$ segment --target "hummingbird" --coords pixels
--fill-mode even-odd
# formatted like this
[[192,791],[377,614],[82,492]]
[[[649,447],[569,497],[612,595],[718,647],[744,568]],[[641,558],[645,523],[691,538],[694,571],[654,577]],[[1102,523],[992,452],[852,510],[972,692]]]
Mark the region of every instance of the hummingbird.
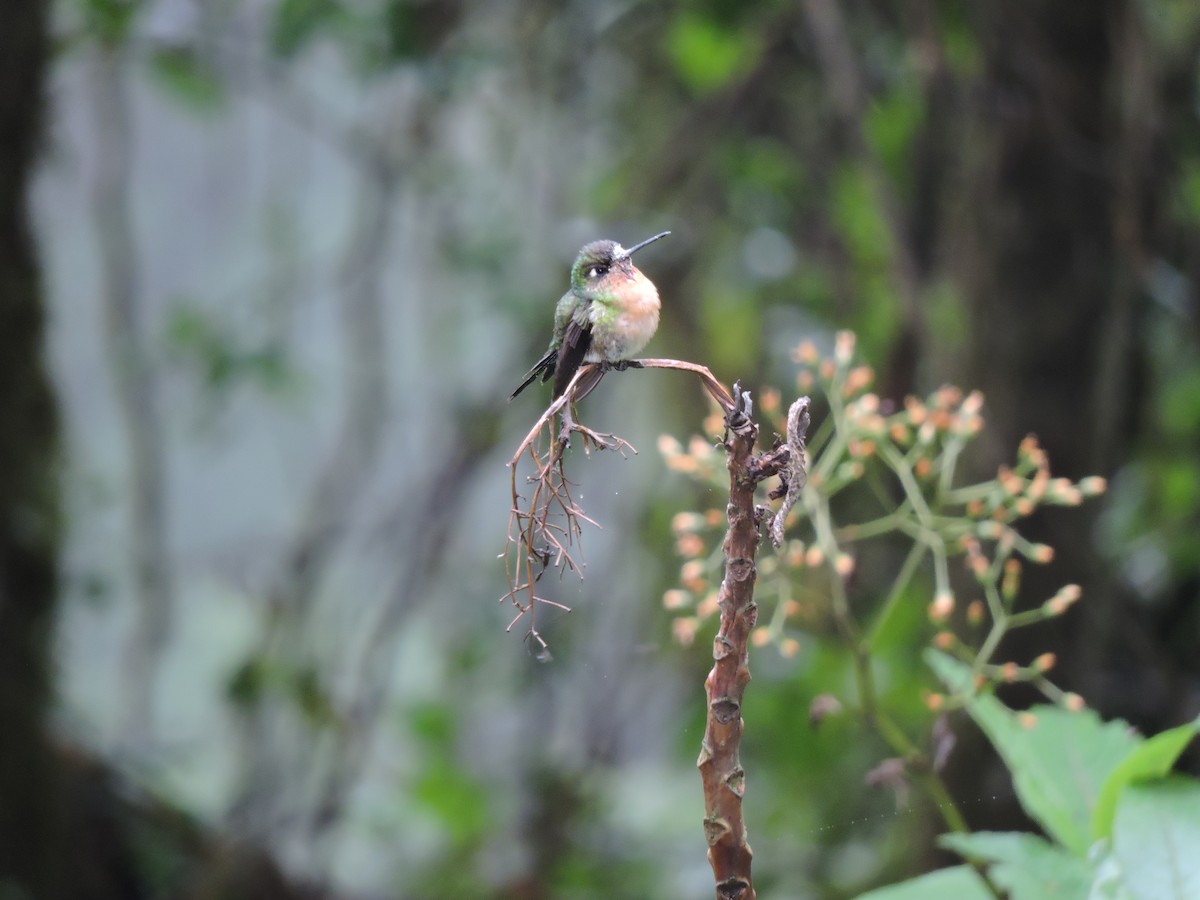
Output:
[[581,365],[588,363],[603,364],[576,385],[573,401],[581,400],[596,387],[608,367],[622,369],[631,364],[630,358],[640,352],[653,336],[659,324],[660,302],[656,287],[631,261],[632,253],[671,233],[664,231],[627,249],[612,240],[593,241],[582,247],[572,266],[569,289],[558,302],[555,310],[553,335],[546,353],[532,368],[510,396],[510,401],[540,376],[543,382],[554,376],[552,400],[562,395]]

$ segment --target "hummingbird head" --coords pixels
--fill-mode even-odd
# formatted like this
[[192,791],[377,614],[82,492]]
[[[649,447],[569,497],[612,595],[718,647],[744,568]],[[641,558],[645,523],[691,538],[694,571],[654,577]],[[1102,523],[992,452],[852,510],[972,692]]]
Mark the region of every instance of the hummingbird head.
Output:
[[669,234],[669,230],[644,240],[627,249],[614,241],[602,240],[589,243],[581,249],[572,267],[571,276],[572,290],[584,292],[600,289],[606,281],[615,275],[632,278],[637,271],[631,261],[632,254],[643,247]]

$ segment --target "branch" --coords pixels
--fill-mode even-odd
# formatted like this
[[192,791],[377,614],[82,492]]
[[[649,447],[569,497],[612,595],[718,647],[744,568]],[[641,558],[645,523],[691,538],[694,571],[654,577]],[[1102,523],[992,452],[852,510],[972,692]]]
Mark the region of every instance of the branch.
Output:
[[735,402],[729,391],[712,374],[708,368],[691,362],[662,358],[636,360],[637,368],[652,368],[671,369],[691,372],[697,375],[705,388],[722,409],[728,414],[734,409]]
[[[517,613],[508,626],[508,631],[526,616],[530,617],[526,637],[537,645],[540,657],[548,658],[547,646],[536,626],[536,612],[539,602],[569,612],[569,607],[538,595],[535,588],[547,568],[582,572],[581,562],[573,555],[584,521],[594,525],[575,501],[563,469],[563,459],[572,433],[582,435],[585,454],[593,449],[637,452],[627,441],[613,434],[594,431],[575,420],[571,408],[577,384],[602,363],[582,365],[561,395],[549,405],[523,439],[509,462],[511,502],[505,559],[509,589],[499,600],[512,602]],[[673,359],[632,360],[631,368],[658,368],[692,372],[728,415],[736,405],[730,393],[705,366]],[[527,501],[519,490],[518,465],[527,455],[535,470],[523,482],[533,489]],[[552,425],[557,414],[563,422],[556,436]]]
[[751,472],[752,454],[759,430],[749,418],[750,396],[735,383],[736,400],[726,415],[726,449],[731,499],[727,507],[728,527],[724,543],[725,574],[719,590],[720,626],[713,647],[714,665],[706,679],[707,719],[698,766],[702,778],[705,801],[704,830],[709,847],[708,858],[712,868],[719,900],[752,900],[756,896],[751,879],[752,852],[748,844],[742,810],[745,776],[739,757],[743,722],[741,715],[743,692],[750,678],[748,663],[748,639],[758,617],[753,592],[756,577],[755,560],[759,539],[758,520],[754,506],[756,481]]

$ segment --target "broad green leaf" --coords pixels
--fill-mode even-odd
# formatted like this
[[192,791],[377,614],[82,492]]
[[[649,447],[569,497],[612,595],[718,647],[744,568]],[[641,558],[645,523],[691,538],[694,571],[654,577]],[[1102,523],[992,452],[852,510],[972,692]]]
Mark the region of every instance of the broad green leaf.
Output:
[[[968,698],[966,709],[994,745],[1012,774],[1016,792],[1024,810],[1044,827],[1052,837],[1079,856],[1085,856],[1092,840],[1091,824],[1100,791],[1110,773],[1141,743],[1123,721],[1104,722],[1091,709],[1075,712],[1042,705],[1018,716],[989,694]],[[951,690],[958,690],[970,680],[969,668],[944,654],[927,649],[925,659]]]
[[952,693],[965,693],[970,690],[972,681],[970,668],[944,653],[928,648],[923,655],[926,662],[938,677]]
[[995,884],[1009,892],[1011,900],[1038,900],[1054,898],[1070,898],[1080,900],[1087,897],[1092,877],[1087,862],[1036,835],[1019,832],[979,832],[972,834],[946,834],[939,839],[939,844],[972,860],[991,864],[988,874]]
[[861,895],[857,900],[995,900],[981,878],[970,866],[963,865],[938,870],[897,884],[877,889]]
[[1113,818],[1119,795],[1123,788],[1136,781],[1162,777],[1169,772],[1180,755],[1200,729],[1200,718],[1192,722],[1158,734],[1142,743],[1114,769],[1104,783],[1093,814],[1092,825],[1092,837],[1098,838],[1111,836]]
[[1173,776],[1149,783],[1129,785],[1120,793],[1113,824],[1113,847],[1127,886],[1136,900],[1194,900],[1200,896],[1200,782],[1180,776]]
[[1105,838],[1096,842],[1090,850],[1088,861],[1092,869],[1093,877],[1087,900],[1134,900],[1123,879],[1120,866],[1113,853],[1111,842]]

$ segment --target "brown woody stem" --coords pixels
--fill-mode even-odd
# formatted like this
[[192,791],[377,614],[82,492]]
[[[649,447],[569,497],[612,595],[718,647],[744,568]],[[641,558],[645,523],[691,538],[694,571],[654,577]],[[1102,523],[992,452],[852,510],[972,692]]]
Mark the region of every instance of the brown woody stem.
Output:
[[743,723],[741,712],[744,689],[750,678],[748,663],[748,639],[757,619],[757,607],[753,599],[759,531],[754,505],[756,480],[750,470],[758,430],[748,415],[750,396],[735,385],[733,402],[726,412],[728,435],[725,445],[730,482],[730,500],[727,508],[728,528],[724,543],[725,573],[719,592],[720,626],[713,647],[714,665],[706,680],[707,720],[698,766],[702,777],[705,802],[704,830],[709,847],[708,858],[714,874],[717,900],[752,900],[756,897],[751,878],[752,852],[747,842],[742,809],[745,778],[739,755]]

